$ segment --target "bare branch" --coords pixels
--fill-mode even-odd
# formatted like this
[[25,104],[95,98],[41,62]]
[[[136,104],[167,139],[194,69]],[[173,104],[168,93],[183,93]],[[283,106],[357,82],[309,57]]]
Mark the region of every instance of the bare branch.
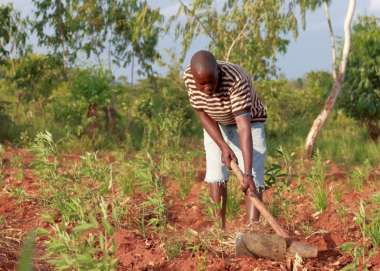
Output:
[[226,55],[225,58],[226,61],[229,61],[230,53],[231,55],[232,50],[238,41],[242,38],[243,38],[245,30],[249,23],[249,20],[247,20],[247,21],[237,36],[233,41],[230,46]]
[[327,1],[324,1],[323,3],[325,15],[326,17],[329,29],[331,42],[332,50],[332,72],[333,78],[335,81],[337,76],[336,61],[336,39],[334,31],[333,32],[332,22],[331,18]]
[[[210,29],[207,29],[203,23],[197,15],[193,14],[193,15],[195,19],[203,29],[208,36],[212,39],[215,44],[216,42],[216,41],[214,37],[209,30]],[[182,0],[179,0],[180,3],[184,8],[187,12],[191,12],[191,10],[185,3],[184,4]]]
[[344,27],[345,39],[344,46],[342,54],[342,60],[340,64],[339,71],[340,75],[344,76],[349,53],[351,44],[351,25],[356,4],[356,0],[351,0],[349,3],[347,14],[345,21]]
[[337,77],[336,77],[332,88],[329,96],[326,101],[323,109],[316,119],[315,119],[306,139],[305,150],[307,158],[311,157],[316,139],[325,123],[335,104],[336,99],[338,96],[341,90],[345,74],[346,66],[351,44],[351,25],[356,4],[356,0],[350,0],[345,20],[344,27],[345,36],[344,41],[344,46],[342,54],[342,57]]

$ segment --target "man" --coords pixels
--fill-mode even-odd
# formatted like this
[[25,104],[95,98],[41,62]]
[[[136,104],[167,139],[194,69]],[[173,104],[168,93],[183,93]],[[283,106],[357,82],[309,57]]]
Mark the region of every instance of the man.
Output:
[[229,176],[230,160],[235,160],[244,174],[244,185],[242,189],[246,196],[246,204],[248,224],[259,220],[259,213],[248,198],[248,194],[255,193],[261,200],[264,187],[264,164],[266,153],[264,126],[266,118],[266,110],[253,89],[250,77],[237,65],[216,60],[210,52],[201,50],[192,56],[191,63],[185,70],[183,78],[188,91],[189,100],[204,127],[204,142],[206,157],[206,171],[205,180],[209,186],[210,195],[213,201],[221,207],[218,211],[221,222],[221,227],[225,229],[227,192],[226,182]]

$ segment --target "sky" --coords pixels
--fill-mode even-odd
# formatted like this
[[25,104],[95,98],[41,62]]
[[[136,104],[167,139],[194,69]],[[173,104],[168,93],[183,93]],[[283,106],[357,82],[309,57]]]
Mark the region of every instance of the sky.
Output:
[[[278,56],[278,66],[282,74],[291,79],[301,77],[306,73],[312,70],[331,70],[331,49],[330,38],[326,21],[322,7],[314,12],[308,12],[306,16],[306,31],[300,31],[299,37],[295,40],[292,39],[286,54]],[[333,0],[330,9],[334,30],[338,36],[343,36],[343,28],[346,10],[348,5],[348,0]],[[355,19],[360,15],[373,15],[380,18],[380,0],[357,0]],[[167,18],[176,13],[179,5],[178,0],[147,0],[151,6],[160,8],[163,15]],[[180,50],[180,44],[171,34],[160,37],[158,48],[159,52],[165,52],[168,48],[178,53]],[[9,3],[13,3],[14,7],[26,15],[31,14],[33,6],[31,0],[0,0],[2,4]],[[205,38],[198,38],[192,45],[182,66],[186,66],[192,54],[198,50],[207,48],[209,41]],[[129,77],[130,72],[128,67],[123,69],[115,69],[114,72],[117,76],[122,75]],[[37,42],[35,37],[31,37],[32,42],[35,46],[37,52],[43,52],[47,49],[41,48],[37,48]],[[165,69],[156,65],[154,69],[161,74],[165,73]],[[169,57],[163,53],[163,61],[170,61]],[[220,3],[224,0],[216,0],[215,3]],[[187,4],[192,1],[186,0]]]

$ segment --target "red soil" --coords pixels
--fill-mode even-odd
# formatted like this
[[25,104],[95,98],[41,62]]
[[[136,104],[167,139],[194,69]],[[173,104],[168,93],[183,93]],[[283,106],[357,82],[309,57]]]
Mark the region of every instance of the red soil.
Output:
[[[151,233],[144,237],[134,228],[121,228],[117,230],[114,236],[116,247],[116,255],[119,260],[118,270],[195,270],[238,270],[287,270],[287,263],[276,262],[264,259],[241,257],[236,257],[232,248],[222,252],[215,250],[201,250],[194,254],[185,249],[177,256],[170,260],[165,252],[164,241],[169,239],[180,240],[183,249],[185,245],[185,234],[190,229],[199,234],[207,234],[212,224],[204,213],[204,208],[199,199],[200,191],[207,189],[202,181],[203,177],[201,171],[192,186],[190,193],[184,200],[179,198],[179,189],[176,183],[166,180],[168,212],[168,224],[167,231],[162,235],[155,233]],[[332,194],[330,192],[329,207],[321,214],[315,214],[309,196],[292,193],[288,195],[293,203],[292,208],[293,218],[287,226],[295,238],[318,246],[320,251],[317,259],[304,260],[303,267],[309,270],[339,270],[351,262],[351,257],[340,251],[339,246],[348,241],[358,241],[361,237],[360,232],[353,219],[358,207],[358,203],[360,199],[368,200],[375,190],[377,186],[365,186],[363,192],[343,191],[341,202],[348,211],[344,216],[338,214]],[[44,226],[40,215],[44,210],[34,197],[38,191],[39,181],[28,167],[33,157],[25,150],[8,148],[3,156],[3,166],[2,173],[4,180],[0,185],[0,216],[4,222],[0,224],[0,270],[14,270],[22,243],[23,239],[28,232],[34,228]],[[328,184],[331,189],[342,186],[346,177],[345,171],[332,164],[327,176]],[[43,240],[37,239],[36,259],[35,264],[36,270],[51,270],[48,265],[40,259],[43,254]],[[228,221],[227,232],[231,234],[243,229],[244,217],[243,213],[233,221]],[[380,270],[380,251],[376,252],[367,266],[370,270]],[[18,187],[22,188],[27,195],[22,202],[17,202],[11,191]],[[21,159],[20,168],[15,168],[11,163],[12,157],[18,155]],[[67,163],[79,161],[79,155],[68,155],[63,158]],[[260,232],[271,232],[268,225],[261,223],[256,230]],[[380,178],[375,174],[371,174],[370,182],[377,182]],[[270,201],[272,193],[270,189],[265,196],[265,202]],[[304,233],[304,227],[307,223],[311,228],[313,232]],[[133,201],[140,202],[142,195],[135,195]],[[284,226],[287,222],[282,218],[280,221]],[[296,181],[291,187],[296,188]],[[242,204],[241,209],[245,210]]]

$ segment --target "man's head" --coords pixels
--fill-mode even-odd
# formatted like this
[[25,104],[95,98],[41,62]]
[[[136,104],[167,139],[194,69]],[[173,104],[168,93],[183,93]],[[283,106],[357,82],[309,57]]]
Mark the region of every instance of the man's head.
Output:
[[215,57],[209,51],[201,50],[194,54],[191,59],[191,72],[194,78],[197,89],[211,96],[216,91],[218,82],[218,77],[219,75],[217,63]]

